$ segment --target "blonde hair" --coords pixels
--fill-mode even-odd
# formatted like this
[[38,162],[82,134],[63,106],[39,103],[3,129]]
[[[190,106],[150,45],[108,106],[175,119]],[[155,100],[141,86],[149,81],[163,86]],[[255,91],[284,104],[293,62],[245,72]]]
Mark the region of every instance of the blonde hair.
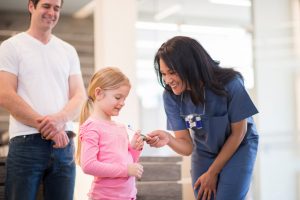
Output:
[[[89,82],[88,88],[87,90],[88,98],[85,102],[81,110],[79,122],[79,125],[81,125],[87,120],[90,115],[93,108],[93,103],[95,99],[95,90],[98,86],[99,87],[104,90],[111,90],[119,88],[121,86],[126,85],[130,86],[130,82],[128,78],[121,72],[119,68],[115,67],[106,67],[97,71],[92,77]],[[77,144],[77,149],[75,157],[76,159],[77,164],[81,165],[80,164],[81,144],[80,137],[78,137]]]

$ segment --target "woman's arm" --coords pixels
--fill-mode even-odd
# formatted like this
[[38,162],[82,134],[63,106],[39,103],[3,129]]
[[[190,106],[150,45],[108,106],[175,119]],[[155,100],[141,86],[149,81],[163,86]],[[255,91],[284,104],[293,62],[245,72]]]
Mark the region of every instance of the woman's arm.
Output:
[[191,154],[192,153],[193,145],[192,139],[188,131],[189,130],[185,130],[175,131],[175,137],[174,137],[169,133],[166,131],[160,130],[156,130],[148,134],[149,138],[146,142],[152,147],[161,147],[165,145],[167,145],[171,147],[176,153],[187,156]]
[[218,174],[222,169],[226,163],[232,156],[238,148],[244,138],[245,135],[247,130],[247,119],[245,119],[238,122],[234,123],[231,124],[231,133],[222,148],[215,160],[212,164],[209,169],[210,172],[214,174]]
[[200,189],[198,193],[198,198],[202,197],[206,198],[208,196],[209,198],[213,192],[215,197],[216,193],[216,189],[217,179],[218,175],[227,162],[232,156],[236,151],[241,143],[246,133],[247,129],[247,119],[245,119],[238,122],[234,123],[231,124],[231,133],[223,146],[220,151],[215,160],[209,168],[208,171],[201,175],[195,183],[194,186],[195,189],[199,187],[200,187]]

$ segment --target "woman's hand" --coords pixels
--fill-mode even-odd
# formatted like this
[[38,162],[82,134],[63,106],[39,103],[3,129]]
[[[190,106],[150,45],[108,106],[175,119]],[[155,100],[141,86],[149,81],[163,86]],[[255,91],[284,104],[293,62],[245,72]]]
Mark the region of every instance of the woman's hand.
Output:
[[211,194],[214,194],[214,197],[216,197],[216,187],[218,178],[218,174],[222,169],[225,165],[226,163],[232,156],[236,151],[244,138],[247,131],[247,119],[243,119],[243,120],[231,124],[231,133],[227,139],[221,150],[216,158],[209,168],[209,170],[202,175],[198,179],[195,183],[194,188],[196,188],[200,187],[198,194],[198,199],[205,200],[209,199]]
[[194,189],[200,188],[198,192],[197,200],[211,200],[212,194],[215,200],[216,198],[216,188],[218,179],[218,175],[211,174],[209,171],[207,171],[198,178],[194,185]]
[[170,140],[169,135],[170,134],[165,131],[161,130],[157,130],[153,131],[148,134],[147,133],[148,139],[146,140],[147,144],[148,144],[152,147],[158,147],[156,148],[164,146],[168,144]]

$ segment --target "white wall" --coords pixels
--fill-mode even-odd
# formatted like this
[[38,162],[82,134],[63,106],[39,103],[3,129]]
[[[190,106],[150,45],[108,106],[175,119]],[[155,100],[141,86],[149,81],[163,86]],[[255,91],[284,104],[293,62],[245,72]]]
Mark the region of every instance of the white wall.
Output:
[[[294,41],[295,41],[293,24],[295,17],[293,13],[292,1],[282,0],[254,0],[253,5],[254,27],[254,47],[255,51],[254,55],[256,80],[256,93],[257,105],[260,112],[258,116],[259,131],[261,138],[259,157],[257,164],[258,171],[256,183],[260,186],[256,188],[255,200],[279,200],[283,199],[294,200],[299,199],[297,192],[299,181],[299,157],[297,149],[298,144],[297,141],[296,107],[299,102],[296,102],[295,85],[295,75],[299,69],[299,59],[295,53]],[[300,35],[295,37],[299,39]]]

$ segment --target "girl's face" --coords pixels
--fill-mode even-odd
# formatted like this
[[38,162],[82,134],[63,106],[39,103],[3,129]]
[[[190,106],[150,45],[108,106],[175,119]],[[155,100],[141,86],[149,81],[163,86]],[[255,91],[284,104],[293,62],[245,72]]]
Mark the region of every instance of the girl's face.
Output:
[[99,88],[99,87],[95,89],[95,93],[96,99],[94,103],[94,107],[96,112],[104,117],[104,118],[109,119],[113,116],[118,116],[120,111],[125,104],[126,97],[128,96],[130,90],[130,86],[128,85],[123,85],[119,87],[120,88],[109,90],[103,90]]
[[179,95],[184,91],[186,87],[185,85],[177,73],[178,72],[176,72],[167,66],[163,60],[164,59],[160,59],[159,62],[160,67],[160,71],[162,75],[163,81],[164,79],[165,84],[169,85],[175,95]]

